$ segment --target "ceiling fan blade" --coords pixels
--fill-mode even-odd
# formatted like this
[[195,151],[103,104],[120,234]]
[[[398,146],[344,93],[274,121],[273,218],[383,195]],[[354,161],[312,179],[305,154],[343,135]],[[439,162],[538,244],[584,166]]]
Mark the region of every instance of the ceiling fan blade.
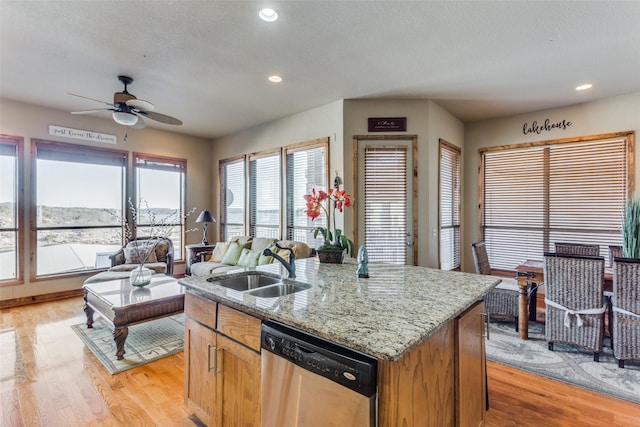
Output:
[[100,112],[111,111],[115,111],[115,109],[111,108],[106,108],[102,109],[98,109],[86,110],[71,112],[71,114],[77,114],[75,115],[84,114],[90,114]]
[[131,99],[126,101],[126,105],[140,111],[149,112],[154,110],[154,105],[149,102],[144,100],[136,99]]
[[68,95],[86,99],[105,104],[106,105],[113,107],[114,105],[111,103],[83,96],[75,94],[69,93],[66,94]]
[[183,123],[182,121],[173,117],[167,115],[154,112],[149,112],[141,111],[137,114],[140,114],[151,119],[167,124],[176,125],[182,125]]

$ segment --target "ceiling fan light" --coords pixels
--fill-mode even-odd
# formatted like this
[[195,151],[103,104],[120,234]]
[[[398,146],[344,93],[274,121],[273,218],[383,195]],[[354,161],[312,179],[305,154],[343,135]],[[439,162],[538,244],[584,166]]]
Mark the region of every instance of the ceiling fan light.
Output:
[[135,125],[138,121],[138,117],[134,114],[126,112],[116,111],[112,113],[114,121],[119,124],[127,126],[131,126]]
[[144,129],[146,125],[145,124],[144,120],[139,116],[137,116],[137,122],[131,127],[134,129]]

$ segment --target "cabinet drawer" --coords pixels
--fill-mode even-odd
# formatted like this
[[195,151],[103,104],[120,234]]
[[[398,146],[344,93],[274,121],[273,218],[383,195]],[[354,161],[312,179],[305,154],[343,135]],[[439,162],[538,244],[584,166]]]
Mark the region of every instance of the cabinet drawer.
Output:
[[220,304],[218,310],[217,329],[218,331],[232,338],[237,341],[242,343],[256,351],[260,352],[260,336],[261,320],[257,318]]
[[207,326],[212,329],[216,329],[216,319],[217,303],[187,292],[185,298],[184,309],[185,315]]

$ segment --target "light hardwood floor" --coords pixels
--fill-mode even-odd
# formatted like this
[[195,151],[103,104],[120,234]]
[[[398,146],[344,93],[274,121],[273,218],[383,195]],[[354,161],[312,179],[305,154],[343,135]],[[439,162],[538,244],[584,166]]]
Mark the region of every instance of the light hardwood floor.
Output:
[[[2,309],[0,331],[15,331],[25,361],[26,378],[16,379],[14,373],[15,345],[5,338],[0,343],[0,395],[2,426],[195,426],[183,401],[183,357],[182,353],[112,376],[108,373],[69,327],[85,320],[81,297],[66,300]],[[488,412],[487,426],[640,426],[640,406],[586,390],[489,362],[488,369],[491,408]]]

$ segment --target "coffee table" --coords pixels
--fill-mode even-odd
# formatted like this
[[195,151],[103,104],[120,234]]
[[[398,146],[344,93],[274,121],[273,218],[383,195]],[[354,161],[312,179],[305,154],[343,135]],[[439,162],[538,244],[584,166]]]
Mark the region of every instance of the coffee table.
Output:
[[175,278],[161,274],[154,274],[151,279],[151,283],[144,287],[135,287],[130,285],[128,277],[124,278],[84,284],[84,304],[83,308],[87,317],[87,327],[92,328],[96,311],[104,317],[113,328],[113,337],[116,344],[116,356],[118,360],[123,359],[125,342],[128,335],[128,326],[181,313],[184,309],[184,288]]

